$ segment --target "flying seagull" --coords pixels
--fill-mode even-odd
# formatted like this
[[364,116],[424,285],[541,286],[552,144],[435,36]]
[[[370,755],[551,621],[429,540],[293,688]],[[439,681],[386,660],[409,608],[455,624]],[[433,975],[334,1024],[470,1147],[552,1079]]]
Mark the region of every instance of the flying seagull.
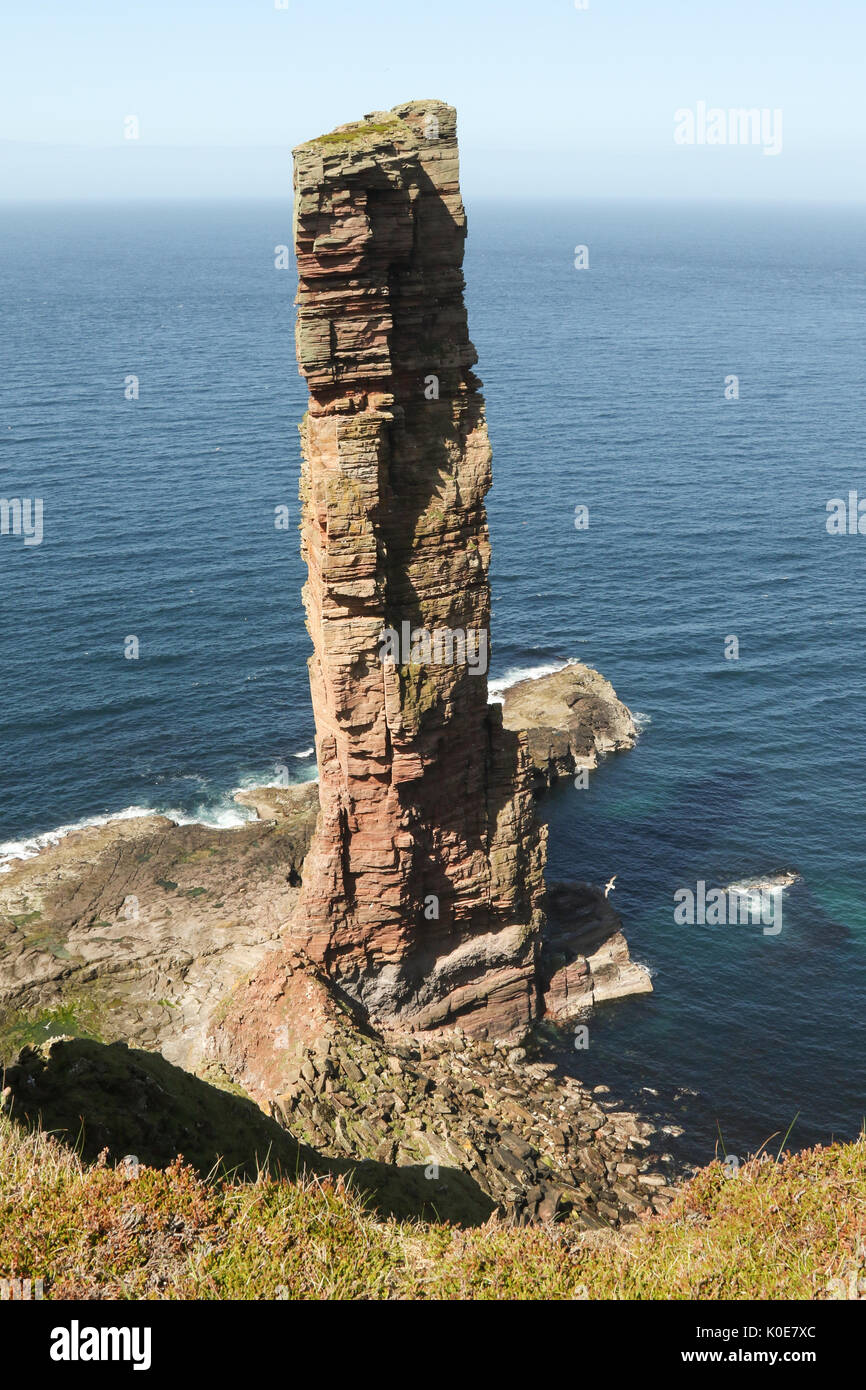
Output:
[[613,891],[617,875],[615,873],[605,885],[604,890],[604,895],[606,899],[611,891]]

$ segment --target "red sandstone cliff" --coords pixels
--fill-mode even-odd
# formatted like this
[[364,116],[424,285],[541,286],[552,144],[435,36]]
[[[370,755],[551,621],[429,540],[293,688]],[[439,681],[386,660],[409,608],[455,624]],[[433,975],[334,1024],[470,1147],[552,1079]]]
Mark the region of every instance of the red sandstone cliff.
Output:
[[[455,111],[438,101],[420,101],[368,116],[295,150],[295,238],[299,272],[297,354],[311,395],[302,427],[302,550],[309,569],[304,598],[314,652],[309,663],[322,805],[293,928],[293,940],[378,1023],[424,1028],[458,1022],[473,1032],[511,1032],[526,1024],[539,1010],[536,964],[545,840],[534,818],[524,735],[502,728],[500,707],[488,707],[484,656],[489,650],[489,541],[484,499],[491,482],[491,454],[463,299],[462,257],[467,224],[459,190]],[[430,660],[419,634],[477,634],[477,660]],[[382,630],[407,630],[416,637],[415,649],[383,657]]]

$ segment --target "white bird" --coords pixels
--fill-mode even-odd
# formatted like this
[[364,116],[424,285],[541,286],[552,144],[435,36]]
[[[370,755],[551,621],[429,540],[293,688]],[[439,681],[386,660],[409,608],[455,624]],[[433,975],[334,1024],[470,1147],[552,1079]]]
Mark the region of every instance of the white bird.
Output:
[[610,892],[614,890],[615,881],[617,876],[615,873],[605,885],[604,890],[604,895],[606,899]]

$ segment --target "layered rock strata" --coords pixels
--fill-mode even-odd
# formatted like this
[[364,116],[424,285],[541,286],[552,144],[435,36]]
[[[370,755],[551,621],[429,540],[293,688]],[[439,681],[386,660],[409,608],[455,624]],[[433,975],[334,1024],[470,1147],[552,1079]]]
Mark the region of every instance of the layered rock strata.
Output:
[[314,653],[309,664],[322,808],[307,864],[293,939],[371,1019],[404,1028],[430,1029],[460,1021],[474,1033],[513,1034],[539,1012],[536,960],[543,888],[544,836],[534,819],[524,739],[502,726],[500,709],[488,706],[486,664],[489,653],[489,541],[484,499],[491,482],[491,453],[464,305],[462,265],[466,220],[459,190],[455,111],[441,102],[424,100],[368,116],[295,150],[295,240],[299,272],[297,355],[311,394],[302,427],[302,550],[309,570],[303,596]]
[[546,897],[547,919],[539,966],[546,1016],[562,1024],[581,1016],[596,1004],[635,994],[653,992],[651,976],[646,967],[632,960],[619,916],[601,889],[592,884],[573,882],[551,884]]

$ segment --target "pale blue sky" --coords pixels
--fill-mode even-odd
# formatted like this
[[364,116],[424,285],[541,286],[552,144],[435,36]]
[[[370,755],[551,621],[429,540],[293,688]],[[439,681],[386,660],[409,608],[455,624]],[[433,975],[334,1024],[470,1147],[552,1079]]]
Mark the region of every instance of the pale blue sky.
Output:
[[[206,197],[283,196],[290,186],[290,147],[345,120],[415,97],[437,96],[458,106],[464,196],[538,196],[709,197],[863,201],[866,196],[866,103],[863,98],[866,45],[866,0],[589,0],[588,10],[577,10],[573,0],[430,0],[290,0],[282,10],[271,0],[18,0],[3,22],[3,81],[0,85],[0,198]],[[780,108],[783,121],[783,152],[774,158],[756,147],[679,147],[673,140],[675,110],[708,106]],[[140,139],[124,140],[123,121],[130,114],[140,119]]]

